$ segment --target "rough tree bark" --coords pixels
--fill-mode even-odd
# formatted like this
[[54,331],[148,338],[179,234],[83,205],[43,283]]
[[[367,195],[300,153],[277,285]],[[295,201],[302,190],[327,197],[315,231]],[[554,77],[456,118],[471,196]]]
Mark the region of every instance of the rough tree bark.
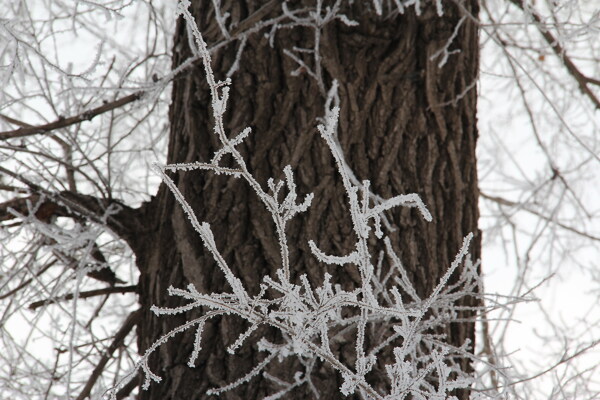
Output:
[[[412,9],[404,14],[384,19],[367,10],[369,2],[356,2],[344,13],[361,24],[351,28],[335,21],[324,28],[321,45],[326,80],[337,79],[340,85],[341,112],[338,135],[347,160],[359,179],[371,179],[373,191],[384,197],[413,192],[420,194],[435,219],[427,224],[415,210],[402,208],[388,215],[398,229],[390,236],[420,295],[426,297],[454,258],[466,233],[473,232],[477,235],[470,252],[474,258],[479,258],[478,199],[475,147],[477,136],[475,83],[478,65],[478,29],[471,19],[464,20],[448,50],[457,50],[440,69],[435,53],[446,45],[464,13],[452,3],[445,3],[444,17],[438,17],[433,5],[426,6],[418,17]],[[347,201],[330,155],[316,129],[317,119],[323,116],[324,100],[315,81],[305,74],[290,75],[298,66],[282,52],[293,47],[311,47],[311,35],[303,28],[279,31],[273,49],[261,34],[249,37],[238,72],[234,75],[227,115],[227,129],[234,134],[251,125],[253,133],[242,148],[251,170],[264,185],[268,177],[282,178],[282,167],[290,163],[295,172],[300,194],[315,192],[315,199],[307,214],[297,217],[288,227],[293,275],[303,273],[318,281],[327,269],[343,286],[359,282],[358,274],[350,268],[336,270],[318,264],[306,245],[310,237],[326,252],[345,255],[356,242],[347,214]],[[227,286],[224,278],[165,185],[143,209],[146,228],[140,235],[136,252],[140,272],[139,293],[143,314],[137,331],[140,352],[145,350],[156,339],[184,322],[183,317],[157,317],[149,311],[150,305],[177,306],[176,300],[167,295],[168,286],[183,287],[192,282],[201,292],[221,291]],[[240,180],[197,171],[172,174],[176,184],[197,213],[199,220],[211,223],[218,247],[252,294],[257,292],[262,277],[278,268],[279,255],[273,223],[251,189]],[[152,356],[150,367],[164,379],[140,394],[140,399],[203,399],[207,389],[229,383],[245,374],[264,357],[249,340],[234,357],[224,351],[248,325],[238,319],[225,317],[212,320],[204,329],[203,346],[196,369],[186,367],[195,333],[190,331],[165,344]],[[171,124],[168,163],[208,161],[218,145],[212,127],[209,93],[201,65],[175,79],[169,116]],[[209,44],[220,37],[210,1],[194,1],[191,10]],[[274,392],[268,380],[257,378],[239,388],[221,396],[229,399],[257,399]],[[319,366],[314,380],[325,398],[343,398],[339,392],[340,378],[327,366]],[[173,67],[191,56],[184,22],[179,21],[175,35]],[[237,48],[232,45],[217,52],[212,58],[216,77],[222,79],[234,60]],[[261,0],[223,2],[234,20],[241,21],[262,5]],[[448,342],[457,345],[474,338],[474,323],[460,322],[448,328]],[[271,371],[282,378],[294,376],[293,365],[287,364]],[[348,361],[353,358],[352,344],[335,349]],[[477,15],[477,0],[468,0],[461,3],[471,14]],[[289,398],[313,398],[309,391],[298,390]],[[277,334],[264,330],[258,333],[277,341]]]

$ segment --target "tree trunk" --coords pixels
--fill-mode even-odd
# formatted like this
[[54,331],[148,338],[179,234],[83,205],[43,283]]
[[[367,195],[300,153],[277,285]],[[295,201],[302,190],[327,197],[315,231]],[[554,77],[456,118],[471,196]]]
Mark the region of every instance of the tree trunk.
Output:
[[[361,24],[350,28],[337,20],[324,27],[321,40],[325,81],[338,80],[341,106],[338,136],[347,161],[359,180],[370,179],[373,191],[385,198],[407,193],[418,193],[433,215],[433,222],[425,222],[415,209],[401,208],[387,214],[397,229],[389,236],[421,298],[427,297],[452,262],[466,234],[473,232],[477,236],[469,251],[474,259],[479,258],[478,199],[475,148],[477,136],[475,83],[478,65],[478,30],[470,18],[465,18],[448,50],[456,50],[441,68],[436,52],[446,46],[463,14],[453,3],[444,2],[444,17],[438,17],[434,5],[426,5],[418,17],[413,9],[392,18],[383,18],[368,10],[369,1],[356,2],[343,13]],[[232,85],[225,126],[233,136],[249,125],[253,132],[241,148],[250,169],[264,187],[269,177],[282,179],[284,165],[292,165],[301,196],[314,191],[315,198],[308,212],[293,219],[287,228],[292,276],[306,273],[313,282],[320,282],[326,270],[344,287],[354,287],[361,279],[352,267],[335,268],[317,263],[306,242],[312,238],[323,251],[338,255],[348,254],[356,241],[348,215],[348,204],[331,155],[316,129],[317,119],[324,116],[324,99],[315,80],[304,73],[292,76],[298,65],[283,53],[284,49],[312,47],[312,36],[306,27],[278,31],[273,48],[262,34],[250,35]],[[138,328],[138,345],[142,352],[160,337],[186,321],[182,316],[157,317],[149,311],[151,305],[178,307],[181,303],[167,294],[167,287],[184,288],[192,282],[201,293],[229,290],[224,277],[169,191],[163,184],[154,199],[145,206],[147,229],[136,252],[140,272],[140,300],[144,313]],[[170,174],[200,220],[209,222],[221,252],[252,295],[258,292],[263,275],[271,275],[281,265],[275,228],[257,195],[240,179],[198,171]],[[200,355],[194,369],[186,365],[193,347],[193,329],[160,346],[148,366],[164,380],[139,393],[141,399],[206,399],[206,390],[233,382],[251,370],[266,355],[258,351],[255,338],[265,336],[276,343],[280,339],[276,332],[260,329],[232,357],[225,350],[248,325],[236,317],[213,318],[205,327]],[[208,161],[220,146],[214,134],[210,99],[203,68],[198,66],[178,76],[173,85],[168,163]],[[220,38],[210,1],[193,1],[191,11],[209,45]],[[228,399],[258,399],[282,389],[260,376],[220,397]],[[314,381],[323,398],[344,398],[339,391],[342,378],[326,365],[316,366]],[[234,61],[238,46],[229,45],[212,56],[216,78],[223,79]],[[173,67],[191,56],[184,22],[179,21],[175,35]],[[262,5],[260,1],[224,1],[233,21],[242,21]],[[449,344],[459,345],[475,336],[473,322],[454,323],[447,332]],[[268,372],[293,383],[294,363],[275,364]],[[335,349],[349,363],[354,351],[352,343]],[[313,398],[308,388],[300,388],[284,398]],[[464,1],[462,5],[477,16],[477,0]],[[473,305],[475,300],[465,300],[464,305]],[[459,317],[473,317],[467,312]]]

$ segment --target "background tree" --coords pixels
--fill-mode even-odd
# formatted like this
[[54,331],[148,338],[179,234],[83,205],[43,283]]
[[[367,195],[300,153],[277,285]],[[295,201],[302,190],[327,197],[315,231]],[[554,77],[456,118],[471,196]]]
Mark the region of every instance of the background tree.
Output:
[[[3,312],[3,342],[13,352],[6,355],[3,386],[8,391],[84,398],[90,391],[113,385],[132,367],[133,329],[136,325],[138,351],[143,352],[157,339],[196,315],[159,317],[150,312],[150,305],[175,307],[184,304],[167,295],[168,285],[181,288],[192,282],[201,293],[219,292],[229,286],[165,184],[156,189],[156,175],[146,175],[145,155],[172,163],[207,162],[221,145],[214,133],[209,86],[188,25],[181,18],[175,28],[172,72],[165,72],[171,44],[160,41],[172,18],[157,5],[148,5],[146,37],[130,42],[143,44],[138,60],[111,38],[104,36],[89,69],[76,72],[57,56],[66,54],[59,27],[63,21],[81,37],[98,35],[98,19],[130,14],[132,25],[142,16],[123,3],[101,6],[95,3],[71,8],[56,3],[43,10],[23,2],[12,4],[13,18],[3,21],[5,76],[11,86],[3,94],[3,119],[12,126],[0,134],[4,141],[3,190],[17,194],[1,205],[4,233],[2,298],[9,302]],[[420,298],[431,293],[461,246],[463,235],[477,233],[470,254],[479,259],[475,142],[477,135],[475,112],[478,57],[477,3],[417,3],[403,9],[402,3],[360,2],[355,4],[310,2],[234,2],[194,2],[190,9],[211,49],[216,78],[233,77],[225,128],[234,135],[249,125],[254,132],[238,147],[257,180],[266,189],[268,177],[282,178],[285,164],[293,166],[300,196],[314,191],[314,204],[288,226],[292,278],[306,272],[312,285],[319,283],[326,268],[345,289],[362,281],[352,268],[325,267],[312,256],[307,239],[313,239],[325,253],[348,254],[354,242],[347,202],[329,150],[318,136],[316,126],[324,114],[328,92],[335,78],[339,84],[339,143],[357,180],[370,179],[372,192],[385,198],[407,193],[419,193],[435,220],[428,224],[413,210],[403,209],[385,214],[395,229],[389,236]],[[196,170],[169,174],[198,217],[212,225],[217,246],[231,266],[245,266],[234,271],[250,292],[258,292],[262,275],[274,276],[280,257],[273,226],[255,194],[235,178]],[[202,334],[204,346],[193,370],[185,366],[193,349],[193,330],[158,348],[148,365],[165,380],[141,394],[147,398],[202,396],[208,388],[224,385],[244,375],[265,356],[248,342],[233,356],[226,357],[226,348],[249,327],[230,316],[208,321]],[[594,72],[584,69],[591,58],[575,59],[567,43],[556,44],[570,25],[556,22],[546,25],[543,12],[555,18],[570,10],[551,5],[539,11],[519,2],[505,9],[484,3],[484,39],[500,45],[511,68],[524,70],[524,58],[511,55],[512,43],[522,47],[521,33],[530,33],[519,24],[516,38],[500,21],[517,12],[530,18],[548,50],[558,55],[587,106],[594,105]],[[500,221],[512,219],[513,212],[526,212],[551,225],[594,241],[594,231],[565,222],[537,202],[511,200],[490,191],[483,197],[499,207]],[[554,193],[554,183],[570,198],[593,219],[593,214],[552,151],[539,139],[553,176],[538,185],[531,183],[532,194]],[[228,395],[261,398],[280,389],[274,377],[292,383],[299,365],[288,359]],[[465,309],[443,330],[449,343],[460,346],[475,334],[471,309]],[[328,367],[314,366],[313,383],[323,395],[336,397],[343,380]],[[578,134],[564,121],[565,130],[587,155],[574,171],[580,173],[597,159],[594,143]],[[336,356],[353,366],[356,356],[353,346],[343,341],[335,345]],[[30,352],[33,339],[55,346],[53,361]],[[13,335],[24,316],[34,328],[23,343]],[[124,321],[116,333],[102,331],[102,322],[117,315]],[[160,118],[173,81],[168,133]],[[283,339],[273,330],[259,328],[252,338],[265,336],[276,343]],[[485,333],[482,347],[492,363],[500,362]],[[492,383],[502,392],[501,376],[480,374],[481,384]],[[530,287],[522,275],[513,298],[521,297]],[[121,389],[121,398],[143,382],[143,376]],[[304,384],[293,393],[298,396],[312,396],[311,388]],[[530,253],[544,231],[532,232]],[[474,297],[462,297],[457,305],[476,305]],[[38,310],[34,317],[19,310],[28,306]],[[137,298],[108,295],[136,291]],[[225,155],[223,163],[235,168],[235,160]],[[527,106],[536,134],[535,113]],[[593,338],[582,350],[592,349],[597,341]],[[468,358],[457,362],[468,371]],[[519,81],[518,89],[526,93],[526,85]],[[112,61],[106,46],[116,51]],[[591,27],[597,16],[585,22]]]

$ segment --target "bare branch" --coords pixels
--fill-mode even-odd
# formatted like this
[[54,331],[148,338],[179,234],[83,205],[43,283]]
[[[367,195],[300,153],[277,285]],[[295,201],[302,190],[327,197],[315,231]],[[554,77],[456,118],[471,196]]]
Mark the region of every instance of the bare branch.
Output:
[[115,335],[112,343],[106,350],[94,369],[82,391],[80,393],[76,400],[82,400],[88,397],[94,385],[102,373],[115,350],[122,346],[125,339],[129,333],[138,322],[142,313],[139,309],[130,314]]
[[[133,293],[137,291],[137,285],[131,285],[127,286],[117,286],[81,292],[78,294],[78,298],[87,298],[104,295],[108,295],[118,293],[124,294],[125,293]],[[76,296],[71,293],[60,297],[47,299],[34,302],[29,305],[29,309],[34,310],[42,306],[55,303],[61,301],[67,301],[72,299]]]
[[576,80],[581,91],[585,95],[594,103],[596,109],[600,109],[600,100],[588,86],[588,84],[600,85],[600,80],[589,78],[579,71],[577,67],[557,40],[549,30],[542,29],[543,22],[538,14],[530,7],[525,8],[523,0],[509,0],[515,5],[530,15],[536,23],[536,26],[544,39],[556,55],[560,58],[572,77]]
[[[107,226],[124,239],[131,245],[136,245],[140,228],[143,224],[138,217],[139,209],[131,208],[114,199],[103,199],[88,195],[66,191],[56,193],[45,189],[21,175],[0,166],[0,172],[19,180],[29,187],[30,191],[35,193],[28,197],[16,198],[0,204],[0,222],[15,219],[15,215],[7,210],[11,208],[23,215],[29,215],[28,203],[33,204],[42,200],[42,204],[38,205],[35,216],[39,219],[44,221],[53,216],[65,216],[77,219],[87,218],[93,221]],[[112,206],[113,211],[109,212]]]
[[[38,134],[45,133],[93,119],[96,116],[121,107],[127,104],[131,103],[140,99],[145,92],[139,91],[114,101],[102,105],[74,116],[66,118],[60,118],[53,122],[47,124],[36,126],[22,127],[16,130],[0,132],[0,140],[4,140],[30,136]],[[2,115],[2,117],[9,122],[19,125],[29,125],[9,117]]]
[[140,383],[140,378],[139,374],[138,374],[123,386],[116,394],[116,399],[119,400],[126,398]]
[[[29,278],[17,286],[17,287],[2,295],[0,295],[0,300],[11,297],[12,296],[20,290],[22,289],[31,283],[34,279],[35,278]],[[56,263],[58,260],[55,259],[50,262],[44,265],[35,275],[36,277],[40,276]]]

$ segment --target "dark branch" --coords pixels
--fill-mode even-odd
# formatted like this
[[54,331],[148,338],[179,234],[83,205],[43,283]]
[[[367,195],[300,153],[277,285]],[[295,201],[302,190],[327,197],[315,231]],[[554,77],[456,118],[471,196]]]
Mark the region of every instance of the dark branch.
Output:
[[[0,295],[0,300],[11,297],[12,296],[20,290],[27,286],[28,285],[32,282],[34,278],[29,278],[17,286],[17,287],[2,295]],[[58,260],[55,259],[45,265],[37,272],[35,276],[38,277],[40,276],[57,262]]]
[[[137,285],[131,285],[127,286],[118,286],[80,292],[77,297],[83,299],[98,296],[110,294],[121,293],[121,294],[128,293],[137,292]],[[71,293],[66,295],[54,298],[47,299],[34,302],[29,305],[28,309],[34,310],[42,306],[55,303],[61,301],[67,301],[73,299],[75,296]]]
[[20,188],[15,186],[3,184],[0,184],[0,190],[23,194],[27,194],[30,192],[29,191],[23,188]]
[[570,74],[576,80],[581,91],[584,94],[594,103],[596,109],[600,109],[600,100],[588,86],[588,84],[600,85],[600,81],[586,76],[582,73],[579,70],[555,37],[547,30],[541,29],[543,23],[539,15],[528,6],[526,11],[522,0],[509,0],[515,5],[523,11],[525,11],[532,16],[540,33],[556,55],[560,58]]
[[[16,198],[0,204],[0,222],[6,221],[17,218],[20,214],[28,218],[32,213],[37,220],[47,224],[52,223],[54,218],[61,216],[70,217],[76,220],[85,222],[85,216],[73,212],[70,207],[48,199],[38,195],[33,195],[26,197]],[[107,261],[98,245],[94,242],[91,249],[90,255],[93,260],[91,264],[95,265],[104,266],[103,268],[92,268],[87,273],[88,276],[96,280],[114,285],[118,283],[126,283],[117,277],[113,270],[107,265]],[[76,259],[54,250],[55,254],[58,254],[59,258],[64,260],[75,269],[79,264]],[[6,223],[0,226],[7,227]],[[31,281],[29,280],[25,285]]]
[[41,199],[39,195],[31,195],[31,196],[15,198],[0,204],[0,222],[8,221],[17,218],[18,214],[29,216],[30,212],[30,208],[32,208],[33,213],[37,219],[44,222],[48,222],[52,217],[59,216],[65,216],[64,213],[57,204],[49,201],[44,201],[40,202]]
[[245,19],[240,22],[231,32],[231,36],[234,37],[253,27],[265,17],[278,7],[281,3],[277,0],[272,0],[265,4]]
[[17,218],[9,209],[13,210],[22,215],[29,216],[30,205],[35,205],[35,216],[42,221],[46,221],[51,217],[57,216],[69,217],[79,220],[87,219],[99,224],[106,225],[133,247],[137,244],[138,235],[143,231],[144,221],[139,217],[140,209],[133,209],[114,199],[104,199],[69,191],[64,191],[56,193],[45,189],[21,175],[0,166],[0,172],[16,179],[25,184],[33,194],[27,197],[16,198],[0,204],[0,222]]
[[79,395],[75,400],[83,400],[88,397],[94,385],[104,370],[113,353],[121,346],[123,345],[125,339],[129,333],[138,322],[141,315],[141,310],[136,310],[129,315],[119,330],[115,335],[113,341],[103,354],[103,355],[94,369],[85,386]]
[[[63,128],[86,121],[93,119],[96,116],[123,106],[138,100],[142,97],[144,91],[139,91],[132,94],[84,112],[80,114],[66,118],[60,118],[53,122],[47,124],[36,126],[24,126],[16,130],[0,132],[0,140],[4,140],[29,136],[42,133],[46,133],[58,129]],[[28,125],[8,117],[2,116],[6,121],[19,125]]]
[[137,375],[133,378],[119,390],[116,394],[116,399],[119,400],[123,399],[129,395],[140,383],[140,377],[141,376]]

